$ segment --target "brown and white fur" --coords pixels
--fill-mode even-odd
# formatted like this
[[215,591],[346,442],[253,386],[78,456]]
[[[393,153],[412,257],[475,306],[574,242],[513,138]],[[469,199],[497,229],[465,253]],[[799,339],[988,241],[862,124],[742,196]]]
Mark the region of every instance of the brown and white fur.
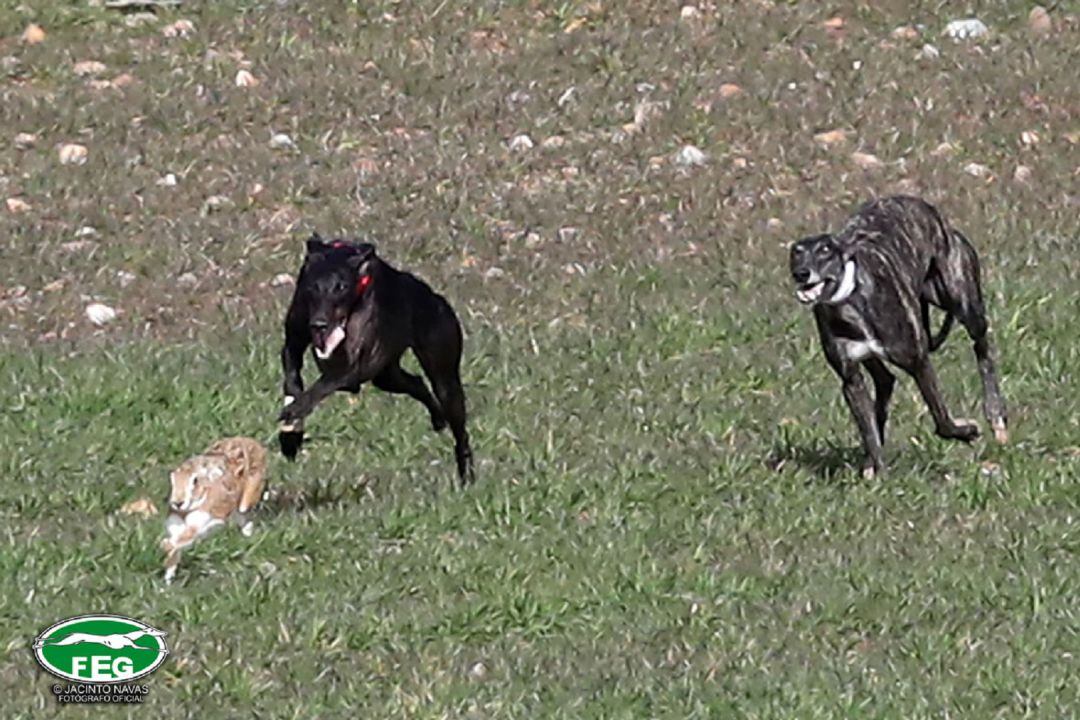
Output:
[[232,517],[239,524],[244,535],[250,536],[254,527],[247,514],[262,497],[267,465],[267,453],[262,444],[251,438],[231,437],[216,442],[204,453],[185,460],[170,476],[171,486],[169,502],[170,512],[165,523],[166,535],[161,544],[165,554],[165,582],[171,582],[176,573],[181,551]]

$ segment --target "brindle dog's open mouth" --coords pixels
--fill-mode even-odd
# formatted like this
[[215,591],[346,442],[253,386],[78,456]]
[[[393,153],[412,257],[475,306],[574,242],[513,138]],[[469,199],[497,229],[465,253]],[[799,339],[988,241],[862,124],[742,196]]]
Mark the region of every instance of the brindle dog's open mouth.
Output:
[[808,284],[796,289],[797,299],[804,304],[812,303],[818,300],[823,296],[826,287],[829,282],[828,278],[817,282]]
[[312,329],[312,338],[316,356],[321,360],[325,360],[329,358],[340,344],[345,337],[345,330],[343,325],[335,325],[332,330],[320,329]]

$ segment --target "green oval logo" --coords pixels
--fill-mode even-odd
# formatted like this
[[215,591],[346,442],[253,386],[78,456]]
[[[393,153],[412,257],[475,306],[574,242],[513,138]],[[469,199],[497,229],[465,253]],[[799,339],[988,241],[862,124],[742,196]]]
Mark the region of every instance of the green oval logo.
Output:
[[79,682],[106,683],[135,680],[152,672],[163,663],[168,653],[164,638],[166,633],[131,618],[113,615],[85,615],[61,621],[43,631],[34,642],[33,648],[37,661],[45,670],[63,679]]

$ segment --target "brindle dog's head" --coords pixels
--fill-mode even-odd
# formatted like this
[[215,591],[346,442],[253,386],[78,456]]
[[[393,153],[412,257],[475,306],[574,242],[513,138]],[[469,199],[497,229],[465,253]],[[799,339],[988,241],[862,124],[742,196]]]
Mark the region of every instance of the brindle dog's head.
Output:
[[796,296],[803,304],[813,304],[821,302],[836,302],[850,295],[852,289],[854,265],[850,261],[846,261],[841,249],[830,234],[823,234],[799,240],[790,248],[790,270],[796,286]]
[[312,343],[319,359],[328,359],[345,338],[347,318],[372,280],[373,265],[377,260],[374,246],[368,243],[351,243],[342,241],[324,242],[317,234],[307,241],[307,254],[304,262],[302,287],[303,299],[306,304]]

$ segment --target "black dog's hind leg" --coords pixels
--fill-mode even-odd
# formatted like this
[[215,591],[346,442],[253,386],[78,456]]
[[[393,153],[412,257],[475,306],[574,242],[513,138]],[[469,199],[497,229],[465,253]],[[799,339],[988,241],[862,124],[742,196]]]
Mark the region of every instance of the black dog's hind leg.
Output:
[[888,416],[888,405],[891,399],[895,383],[895,377],[888,369],[884,362],[876,358],[869,358],[863,363],[871,375],[875,388],[875,397],[874,401],[875,417],[880,445],[885,446],[885,428]]
[[389,393],[400,394],[406,394],[420,402],[427,408],[430,416],[432,427],[437,433],[446,427],[447,421],[440,406],[431,393],[421,377],[405,371],[398,362],[394,362],[373,378],[373,384],[378,388]]
[[423,342],[414,347],[414,352],[431,384],[455,440],[455,458],[460,482],[463,487],[475,481],[472,452],[466,427],[466,414],[465,397],[460,378],[459,368],[462,349],[461,330],[453,316],[444,315],[436,326],[422,338]]
[[984,413],[993,430],[997,443],[1005,444],[1008,440],[1006,407],[999,386],[994,358],[994,350],[988,335],[989,331],[981,288],[978,258],[973,248],[963,235],[954,230],[954,243],[950,254],[949,271],[944,277],[946,289],[951,307],[972,339],[984,392]]

